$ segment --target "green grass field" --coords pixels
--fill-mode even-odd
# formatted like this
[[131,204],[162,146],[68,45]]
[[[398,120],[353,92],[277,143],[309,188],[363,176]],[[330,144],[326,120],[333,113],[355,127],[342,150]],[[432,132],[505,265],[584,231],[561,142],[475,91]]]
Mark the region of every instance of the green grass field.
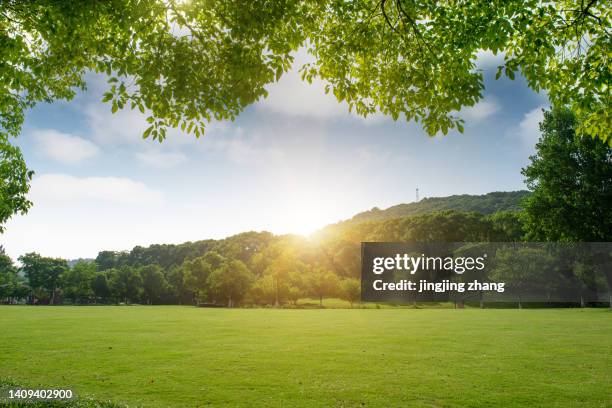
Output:
[[0,308],[0,376],[30,387],[39,385],[72,388],[78,395],[148,407],[244,406],[287,407],[494,407],[612,407],[612,312],[602,309],[492,310],[373,309],[345,310],[206,309],[174,306],[90,307],[44,307],[10,306]]

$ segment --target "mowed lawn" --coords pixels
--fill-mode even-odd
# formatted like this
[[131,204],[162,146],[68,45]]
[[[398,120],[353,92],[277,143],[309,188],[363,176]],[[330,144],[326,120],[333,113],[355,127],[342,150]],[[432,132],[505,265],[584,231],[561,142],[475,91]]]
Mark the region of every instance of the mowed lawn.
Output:
[[399,309],[343,310],[208,309],[173,306],[43,307],[0,306],[0,377],[10,378],[26,386],[42,385],[74,389],[76,394],[127,403],[131,406],[162,407],[228,406],[235,407],[525,407],[612,407],[612,312],[604,309],[490,310]]

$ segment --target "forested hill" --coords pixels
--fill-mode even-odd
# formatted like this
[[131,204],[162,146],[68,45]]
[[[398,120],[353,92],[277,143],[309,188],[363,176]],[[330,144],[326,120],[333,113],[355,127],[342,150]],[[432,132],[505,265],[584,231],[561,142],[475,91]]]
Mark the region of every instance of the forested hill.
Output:
[[[402,218],[416,216],[430,228],[441,220],[435,217],[431,219],[426,218],[428,214],[434,215],[440,211],[451,210],[459,212],[474,212],[482,214],[482,217],[501,211],[510,210],[519,210],[520,201],[529,194],[526,190],[514,192],[494,192],[483,195],[457,195],[445,197],[426,198],[417,203],[400,204],[384,210],[376,209],[357,214],[351,219],[324,227],[321,231],[342,237],[349,241],[359,242],[364,239],[381,240],[401,240],[399,236],[389,236],[380,231],[373,233],[378,223],[384,231],[383,221],[393,222]],[[180,244],[157,244],[147,247],[137,246],[131,250],[119,252],[111,251],[101,251],[95,260],[101,270],[115,268],[121,265],[139,266],[156,264],[166,269],[182,264],[186,260],[194,259],[211,250],[226,255],[231,253],[231,257],[247,261],[256,252],[278,240],[301,240],[295,236],[275,236],[268,232],[256,232],[250,231],[220,240],[209,239],[195,242],[187,242]],[[368,227],[359,228],[359,223],[374,222]],[[415,228],[404,225],[401,230],[405,233]],[[71,268],[78,260],[67,262]],[[453,217],[440,215],[440,217]],[[437,239],[444,240],[441,236]],[[440,226],[438,230],[444,230]]]
[[[0,279],[0,302],[11,297],[26,301],[34,292],[38,303],[110,303],[186,304],[209,303],[232,305],[241,302],[254,305],[295,304],[300,299],[342,296],[350,302],[359,298],[361,242],[515,242],[523,239],[525,230],[518,212],[506,211],[519,209],[519,203],[527,192],[492,193],[481,196],[467,195],[425,199],[419,203],[399,205],[388,209],[363,213],[347,221],[327,226],[312,238],[296,235],[275,235],[269,232],[246,232],[218,240],[210,239],[179,244],[158,244],[145,247],[137,246],[129,251],[100,251],[94,262],[83,260],[69,263],[64,259],[46,258],[32,252],[19,258],[23,266],[16,269],[8,256],[0,254],[0,270],[3,262],[11,269],[10,291],[4,290]],[[55,280],[38,278],[49,275]]]
[[452,210],[466,212],[475,212],[483,214],[490,214],[500,211],[516,211],[520,210],[520,203],[530,192],[524,191],[504,192],[493,192],[482,195],[454,195],[446,197],[439,197],[425,198],[418,202],[396,205],[383,210],[376,208],[356,215],[348,221],[364,222],[369,221],[376,221],[429,213],[447,210]]

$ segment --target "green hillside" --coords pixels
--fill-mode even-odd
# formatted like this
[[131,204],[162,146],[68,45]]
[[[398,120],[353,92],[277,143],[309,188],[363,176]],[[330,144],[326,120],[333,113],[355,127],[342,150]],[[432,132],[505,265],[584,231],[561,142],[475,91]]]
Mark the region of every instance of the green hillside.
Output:
[[515,191],[513,192],[493,192],[482,195],[456,195],[445,197],[439,197],[425,198],[418,202],[396,205],[383,210],[377,208],[357,214],[349,221],[359,221],[357,222],[384,220],[441,211],[448,210],[452,210],[466,212],[477,212],[483,214],[490,214],[500,211],[516,211],[520,210],[520,202],[530,193],[527,191]]
[[[444,241],[457,234],[476,240],[491,240],[488,216],[499,211],[513,211],[520,210],[520,201],[530,193],[526,191],[494,192],[482,195],[458,195],[443,197],[425,198],[416,203],[401,204],[382,210],[376,208],[358,214],[347,220],[325,226],[320,231],[351,242],[359,242],[363,240],[407,240],[410,234],[424,235],[426,231],[436,231],[440,234],[435,238]],[[248,262],[254,254],[279,241],[287,241],[298,246],[305,245],[298,236],[276,236],[272,233],[248,231],[219,240],[208,239],[180,244],[154,244],[147,247],[138,246],[126,251],[101,251],[95,260],[100,270],[106,270],[119,267],[123,265],[140,266],[155,264],[167,269],[180,265],[186,260],[192,260],[208,252],[213,251]],[[501,236],[495,235],[495,239],[503,241],[516,238],[518,232],[509,233],[506,229],[512,223],[501,229],[505,231]],[[92,261],[90,259],[69,260],[68,264],[71,268],[79,261]],[[451,216],[440,213],[448,210],[462,213]],[[414,220],[399,220],[408,217],[416,217]],[[449,222],[448,217],[452,218],[457,224]]]
[[[481,230],[468,221],[472,216],[465,214],[456,214],[459,227],[444,220],[446,217],[437,213],[452,210],[462,213],[473,212],[486,216],[499,211],[508,211],[519,210],[521,200],[528,195],[529,191],[516,191],[514,192],[493,192],[482,195],[457,195],[445,197],[424,198],[417,203],[399,204],[384,210],[376,209],[360,213],[347,220],[326,226],[320,230],[348,241],[359,242],[363,240],[405,240],[409,231],[420,234],[434,230],[441,234],[436,238],[443,241],[453,235],[446,229],[450,228],[457,234],[470,234],[463,229],[469,230],[473,233]],[[137,246],[128,251],[101,251],[96,259],[101,271],[124,265],[137,266],[156,264],[165,269],[180,265],[186,260],[194,259],[211,250],[248,262],[253,254],[262,250],[277,241],[292,241],[301,242],[299,237],[291,236],[275,236],[268,232],[259,232],[249,231],[219,240],[204,240],[179,244],[154,244],[147,247]],[[422,227],[417,228],[401,218],[420,216],[414,221]],[[517,233],[513,233],[508,236],[504,235],[494,238],[502,241],[514,238]],[[475,240],[490,239],[478,236],[470,238]],[[401,227],[396,226],[393,220],[402,223]],[[480,221],[488,225],[488,220],[475,221],[480,225]],[[388,221],[390,225],[383,225],[380,221]],[[68,262],[71,267],[77,260]],[[248,248],[243,251],[236,248]],[[390,230],[397,232],[392,234]]]

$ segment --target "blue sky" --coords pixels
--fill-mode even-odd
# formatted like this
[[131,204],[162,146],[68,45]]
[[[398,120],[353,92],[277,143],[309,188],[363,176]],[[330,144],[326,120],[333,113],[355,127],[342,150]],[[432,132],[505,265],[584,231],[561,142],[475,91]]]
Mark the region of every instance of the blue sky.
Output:
[[[547,98],[528,89],[523,79],[494,81],[495,68],[501,59],[484,53],[477,63],[485,74],[485,97],[480,104],[461,112],[466,121],[465,132],[430,138],[415,124],[378,116],[365,119],[349,114],[347,108],[324,93],[320,83],[309,85],[300,81],[296,70],[286,74],[279,83],[269,86],[270,96],[247,109],[235,122],[210,124],[206,135],[199,139],[173,131],[163,144],[140,137],[147,124],[139,111],[121,111],[113,115],[108,104],[100,102],[105,85],[103,77],[89,76],[89,89],[71,101],[40,105],[28,112],[22,135],[17,141],[35,175],[30,196],[35,205],[28,214],[10,219],[2,243],[12,257],[31,251],[68,258],[94,257],[100,249],[127,250],[134,246],[224,237],[247,230],[267,230],[276,233],[307,233],[376,206],[382,208],[414,200],[417,185],[423,197],[524,189],[520,169],[525,165],[537,139],[542,107],[547,106]],[[299,54],[296,65],[304,60]]]

